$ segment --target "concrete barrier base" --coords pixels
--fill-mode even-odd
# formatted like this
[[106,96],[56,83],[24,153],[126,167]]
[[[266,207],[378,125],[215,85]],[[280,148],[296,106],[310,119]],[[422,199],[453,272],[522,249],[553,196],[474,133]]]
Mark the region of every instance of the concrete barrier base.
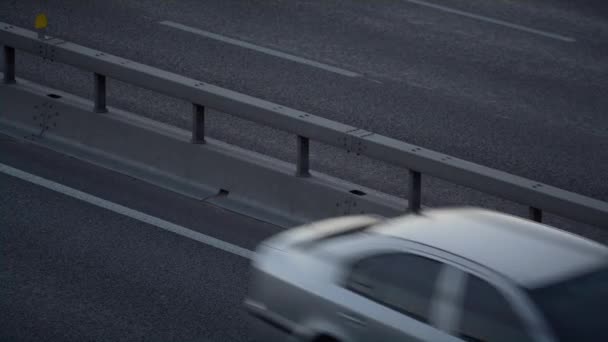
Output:
[[16,138],[23,139],[159,186],[262,220],[286,227],[318,219],[346,214],[373,213],[389,217],[405,213],[407,201],[320,173],[311,172],[311,177],[296,177],[294,165],[209,138],[205,144],[192,144],[190,132],[110,107],[108,113],[94,113],[91,101],[19,79],[16,84],[0,85],[0,131]]

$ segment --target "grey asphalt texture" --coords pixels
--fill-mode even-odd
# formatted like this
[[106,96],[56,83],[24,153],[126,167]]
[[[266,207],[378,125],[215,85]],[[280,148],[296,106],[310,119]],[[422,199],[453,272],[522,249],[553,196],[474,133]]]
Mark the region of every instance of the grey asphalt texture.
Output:
[[[249,341],[250,330],[241,304],[246,292],[249,266],[248,260],[41,187],[0,173],[0,226],[2,230],[0,237],[0,341]],[[277,231],[275,227],[149,185],[28,144],[20,143],[0,136],[0,162],[117,203],[251,249],[263,238]]]
[[[577,39],[568,43],[420,6],[406,1],[230,1],[8,0],[0,2],[0,21],[32,28],[35,14],[44,10],[50,17],[49,34],[130,59],[349,124],[532,179],[608,201],[608,11],[602,1],[541,0],[533,2],[466,0],[440,1],[443,5]],[[0,276],[0,340],[154,340],[163,341],[246,340],[248,332],[240,304],[246,287],[247,264],[245,260],[6,176],[0,176],[0,218],[2,249]],[[249,249],[278,228],[189,199],[48,151],[1,138],[0,161],[8,164]],[[407,196],[407,171],[354,156],[324,145],[312,143],[312,168],[399,196]],[[212,137],[293,162],[295,137],[212,111],[207,126]],[[190,104],[109,80],[108,104],[188,129],[190,123]],[[18,76],[91,98],[92,74],[18,52]],[[350,78],[183,32],[157,24],[165,19],[360,73],[364,77]],[[527,208],[424,176],[423,203],[429,205],[479,204],[522,215]],[[547,215],[548,222],[607,244],[607,233]]]
[[[574,43],[565,42],[425,7],[406,1],[140,1],[21,1],[4,1],[0,6],[0,21],[31,28],[36,12],[45,11],[50,19],[49,33],[84,45],[379,133],[492,167],[603,200],[608,200],[606,169],[608,165],[608,58],[608,22],[602,5],[592,0],[575,5],[562,1],[513,2],[445,1],[440,4],[577,39]],[[399,196],[406,196],[407,171],[354,156],[324,145],[312,143],[312,168]],[[295,137],[247,122],[223,113],[211,113],[207,126],[210,136],[289,161],[294,161]],[[189,104],[110,80],[109,104],[185,128],[191,124]],[[18,53],[18,75],[90,98],[92,90],[91,74]],[[157,24],[165,19],[361,73],[365,77],[351,78],[220,42]],[[478,204],[518,213],[523,209],[428,177],[424,179],[426,205]]]

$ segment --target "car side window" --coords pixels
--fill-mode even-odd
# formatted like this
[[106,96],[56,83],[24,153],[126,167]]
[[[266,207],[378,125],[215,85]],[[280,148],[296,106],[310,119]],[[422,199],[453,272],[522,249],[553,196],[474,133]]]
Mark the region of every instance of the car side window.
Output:
[[404,253],[392,253],[368,257],[358,261],[352,267],[346,282],[346,287],[350,290],[390,308],[401,312],[424,323],[429,321],[430,308],[437,278],[442,264],[437,261],[416,255]]
[[466,341],[481,342],[501,342],[520,341],[524,342],[533,340],[527,332],[523,322],[513,309],[511,305],[503,294],[491,284],[477,277],[470,275],[468,279],[465,293],[459,330],[459,337]]

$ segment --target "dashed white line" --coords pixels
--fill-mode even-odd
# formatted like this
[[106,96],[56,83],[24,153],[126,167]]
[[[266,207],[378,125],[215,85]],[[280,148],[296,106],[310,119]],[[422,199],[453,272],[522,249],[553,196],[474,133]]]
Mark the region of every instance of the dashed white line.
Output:
[[321,69],[348,77],[362,77],[363,75],[355,72],[315,61],[286,53],[246,42],[207,31],[195,28],[171,21],[161,21],[159,24],[196,34],[207,38],[216,40],[225,43],[253,50],[262,53],[285,59]]
[[181,226],[124,206],[114,203],[55,182],[0,163],[0,172],[43,187],[96,206],[131,218],[139,221],[171,232],[233,254],[246,258],[251,258],[253,252],[247,249],[186,228]]
[[406,1],[415,4],[439,10],[445,12],[455,14],[474,19],[494,24],[503,26],[522,31],[535,34],[546,37],[566,42],[576,42],[574,38],[558,34],[540,30],[509,22],[460,10],[445,6],[435,4],[421,0],[404,0]]

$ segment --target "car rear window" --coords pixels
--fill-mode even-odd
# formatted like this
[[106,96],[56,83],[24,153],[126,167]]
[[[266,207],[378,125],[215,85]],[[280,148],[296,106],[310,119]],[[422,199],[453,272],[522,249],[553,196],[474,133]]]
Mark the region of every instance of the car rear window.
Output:
[[541,310],[560,341],[608,341],[608,334],[606,312],[608,305],[608,266],[547,287],[531,290],[531,297]]

